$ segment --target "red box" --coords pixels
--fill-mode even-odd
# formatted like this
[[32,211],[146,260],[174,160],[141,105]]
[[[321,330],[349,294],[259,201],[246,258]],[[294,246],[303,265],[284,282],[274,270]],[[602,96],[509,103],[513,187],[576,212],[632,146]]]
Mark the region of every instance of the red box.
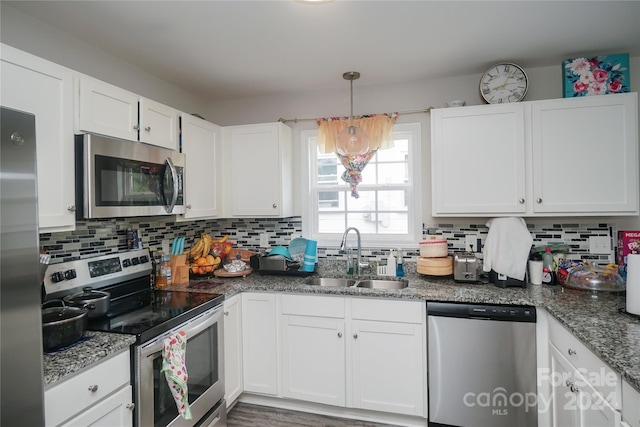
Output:
[[617,256],[617,263],[619,266],[626,265],[627,255],[630,254],[640,254],[640,230],[636,231],[618,231]]

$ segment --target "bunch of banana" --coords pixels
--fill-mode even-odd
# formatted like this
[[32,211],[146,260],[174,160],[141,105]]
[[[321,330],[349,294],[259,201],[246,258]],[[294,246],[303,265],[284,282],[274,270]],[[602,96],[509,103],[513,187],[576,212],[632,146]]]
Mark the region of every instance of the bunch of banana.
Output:
[[203,232],[198,240],[196,241],[188,252],[188,257],[195,260],[202,257],[208,255],[210,250],[212,241],[212,237],[207,233]]
[[203,232],[198,240],[194,244],[191,249],[185,252],[191,259],[196,260],[199,258],[206,257],[210,252],[213,244],[222,243],[226,242],[228,238],[228,235],[226,235],[221,238],[217,239],[213,239],[211,235],[208,233]]

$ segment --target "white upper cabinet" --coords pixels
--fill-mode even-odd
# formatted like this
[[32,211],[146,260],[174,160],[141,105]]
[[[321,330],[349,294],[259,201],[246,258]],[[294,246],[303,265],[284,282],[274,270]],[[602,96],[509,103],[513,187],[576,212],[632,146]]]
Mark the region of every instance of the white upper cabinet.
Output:
[[220,215],[219,190],[220,183],[221,143],[221,127],[189,114],[181,113],[181,119],[182,151],[186,157],[185,190],[186,210],[185,214],[178,216],[177,219],[202,219],[218,217]]
[[79,80],[79,99],[77,111],[77,131],[96,133],[134,141],[139,141],[174,150],[178,150],[178,111],[172,108],[144,98],[120,88],[83,75]]
[[39,230],[42,232],[75,230],[75,191],[73,113],[73,74],[71,70],[5,45],[1,45],[1,88],[0,103],[4,106],[36,115],[36,149],[37,159]]
[[432,110],[432,200],[434,216],[553,216],[638,215],[638,176],[637,93],[624,94],[445,109]]
[[432,110],[432,175],[433,215],[454,214],[491,214],[497,212],[516,214],[525,213],[525,181],[526,171],[525,148],[525,110],[523,104],[503,104],[505,105],[477,106]]
[[532,103],[533,190],[533,209],[535,213],[571,213],[575,212],[638,214],[638,182],[637,97],[634,93],[621,95],[593,96],[578,99],[561,99]]
[[293,170],[292,149],[292,135],[291,128],[279,122],[253,125],[232,126],[224,128],[225,162],[226,171],[223,175],[231,181],[224,185],[229,192],[226,200],[230,205],[230,216],[255,217],[287,217],[293,214],[292,190]]

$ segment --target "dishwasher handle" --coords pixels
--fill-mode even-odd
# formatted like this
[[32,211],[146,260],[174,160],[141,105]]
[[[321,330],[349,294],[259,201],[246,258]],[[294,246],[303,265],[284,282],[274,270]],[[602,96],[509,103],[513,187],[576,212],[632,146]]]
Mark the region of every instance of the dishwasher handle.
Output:
[[536,312],[535,307],[526,306],[504,305],[493,305],[475,304],[453,303],[427,302],[427,315],[435,316],[461,318],[500,321],[521,322],[536,323]]

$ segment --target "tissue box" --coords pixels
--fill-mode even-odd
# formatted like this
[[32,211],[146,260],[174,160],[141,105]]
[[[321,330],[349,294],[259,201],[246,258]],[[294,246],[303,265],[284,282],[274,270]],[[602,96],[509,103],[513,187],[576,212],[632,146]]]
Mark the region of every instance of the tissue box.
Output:
[[618,231],[617,252],[617,264],[622,266],[627,264],[627,254],[640,254],[640,229],[635,231]]

